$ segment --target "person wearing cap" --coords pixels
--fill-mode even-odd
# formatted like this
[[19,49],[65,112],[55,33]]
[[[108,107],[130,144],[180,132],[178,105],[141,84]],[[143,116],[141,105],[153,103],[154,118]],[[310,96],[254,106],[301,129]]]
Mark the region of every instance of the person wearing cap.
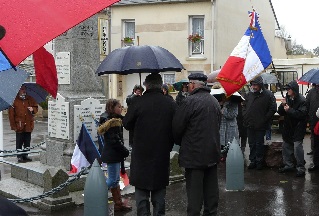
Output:
[[179,165],[185,169],[186,189],[188,202],[187,207],[187,215],[200,215],[204,203],[203,215],[216,215],[217,211],[219,195],[217,172],[217,165],[220,159],[220,135],[219,131],[221,120],[221,109],[215,97],[210,94],[211,89],[206,86],[207,76],[199,73],[188,75],[189,82],[188,87],[189,95],[178,108],[173,119],[173,132],[175,143],[180,145],[179,158]]
[[174,143],[172,132],[172,121],[177,104],[171,99],[163,95],[161,88],[163,83],[160,75],[155,73],[147,76],[145,80],[145,84],[146,90],[142,96],[137,98],[128,108],[128,110],[123,120],[123,126],[128,130],[134,129],[134,137],[131,154],[130,175],[130,184],[135,186],[135,196],[137,211],[137,215],[151,215],[150,208],[150,196],[153,207],[153,215],[165,215],[165,200],[166,188],[169,183],[170,152]]
[[[34,99],[30,96],[26,94],[26,86],[22,85],[15,99],[13,104],[8,111],[11,130],[14,130],[16,133],[16,149],[20,149],[30,147],[31,138],[31,134],[34,128],[34,116],[38,111],[38,105]],[[27,154],[22,154],[17,156],[19,163],[23,163],[33,161]]]
[[284,87],[287,91],[286,97],[278,107],[278,113],[280,116],[284,116],[284,126],[282,132],[283,145],[282,146],[282,152],[284,167],[279,169],[280,173],[295,171],[295,166],[292,156],[293,154],[297,162],[296,166],[297,170],[296,177],[301,177],[305,176],[304,155],[303,144],[303,140],[306,132],[307,120],[307,113],[306,100],[299,92],[299,87],[296,81],[294,80],[288,84]]
[[313,139],[313,166],[309,167],[308,170],[310,172],[318,172],[319,170],[319,136],[314,133],[314,129],[316,124],[319,120],[319,119],[316,115],[316,111],[318,110],[319,106],[319,85],[317,84],[311,89],[310,89],[306,97],[306,104],[308,112],[308,117],[309,125],[311,132],[311,136]]
[[251,86],[250,89],[251,91],[247,94],[243,103],[243,124],[247,129],[248,141],[250,149],[250,153],[249,157],[250,163],[247,169],[255,169],[259,170],[263,169],[264,149],[264,137],[269,123],[272,119],[277,110],[276,100],[272,92],[264,88],[263,80],[260,75],[250,82]]

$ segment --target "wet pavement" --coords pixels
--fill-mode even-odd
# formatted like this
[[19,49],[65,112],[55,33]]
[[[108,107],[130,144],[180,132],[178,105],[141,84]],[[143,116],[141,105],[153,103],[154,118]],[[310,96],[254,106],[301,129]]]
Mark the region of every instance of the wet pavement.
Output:
[[[219,178],[220,198],[218,211],[218,215],[223,216],[237,216],[245,215],[252,216],[259,215],[263,216],[274,215],[282,216],[289,215],[302,216],[307,215],[311,216],[319,215],[316,204],[319,202],[319,172],[311,173],[306,172],[306,176],[301,178],[295,177],[295,173],[279,174],[277,168],[266,168],[259,171],[245,169],[245,190],[239,192],[225,191],[226,175],[226,164],[222,163],[218,166]],[[167,187],[166,206],[166,215],[171,216],[185,216],[187,203],[186,194],[185,182],[179,182],[171,185]],[[69,209],[64,209],[60,211],[50,213],[41,211],[35,208],[25,205],[18,204],[27,211],[29,215],[48,216],[74,216],[83,215],[84,211],[84,205]],[[46,119],[38,119],[35,125],[35,130],[32,134],[32,144],[37,144],[42,141],[47,132],[47,126]],[[15,134],[11,132],[5,115],[4,117],[4,144],[5,150],[15,149]],[[304,144],[306,167],[307,169],[311,162],[311,157],[305,153],[310,152],[310,139],[308,133],[304,140]],[[126,213],[117,213],[114,215],[136,215],[136,209],[134,199],[134,195],[125,198],[129,199],[133,205],[133,210]],[[0,164],[0,169],[3,174],[10,172],[10,167],[4,164]],[[281,140],[281,135],[274,130],[272,138],[273,141]],[[247,146],[244,158],[248,159],[249,150]],[[125,143],[127,144],[128,133],[125,131]]]

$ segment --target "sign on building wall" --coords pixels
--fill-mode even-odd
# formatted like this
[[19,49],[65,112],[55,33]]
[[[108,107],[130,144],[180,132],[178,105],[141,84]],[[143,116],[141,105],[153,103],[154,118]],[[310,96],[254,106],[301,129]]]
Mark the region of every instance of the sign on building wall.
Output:
[[55,61],[57,70],[58,78],[58,84],[70,84],[70,52],[57,52]]
[[74,138],[75,142],[77,140],[81,130],[82,122],[84,123],[91,136],[93,141],[97,141],[98,140],[97,133],[97,128],[94,119],[99,120],[99,119],[101,115],[105,110],[105,104],[100,104],[100,101],[96,99],[92,98],[88,98],[88,99],[82,101],[80,105],[75,105],[74,108]]
[[48,131],[49,137],[59,138],[69,140],[70,136],[69,135],[69,102],[65,102],[65,98],[63,97],[58,93],[56,99],[48,102]]
[[103,18],[99,18],[98,21],[99,24],[98,25],[99,43],[100,51],[100,55],[106,56],[107,54],[108,56],[108,19]]

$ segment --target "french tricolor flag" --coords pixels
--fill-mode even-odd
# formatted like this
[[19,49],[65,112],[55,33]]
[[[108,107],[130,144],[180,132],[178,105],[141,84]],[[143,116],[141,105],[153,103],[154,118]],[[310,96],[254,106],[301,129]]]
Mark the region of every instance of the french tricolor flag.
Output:
[[92,164],[96,158],[100,161],[100,154],[88,131],[84,123],[82,123],[82,125],[80,133],[76,144],[75,147],[71,161],[71,169],[69,173],[78,173],[81,169],[83,167],[87,167],[91,165],[89,164]]
[[269,66],[271,64],[272,60],[268,46],[261,31],[260,26],[258,20],[258,15],[254,10],[253,12],[249,12],[251,19],[250,25],[236,47],[234,49],[219,73],[217,79],[221,84],[224,88],[227,95],[230,96],[235,92],[239,90],[248,82],[253,79]]

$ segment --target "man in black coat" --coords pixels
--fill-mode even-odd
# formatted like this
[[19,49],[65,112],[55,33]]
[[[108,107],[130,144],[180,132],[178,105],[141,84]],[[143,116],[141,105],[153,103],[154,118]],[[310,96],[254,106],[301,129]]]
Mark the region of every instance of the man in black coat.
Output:
[[151,74],[146,77],[145,81],[146,91],[142,96],[137,98],[129,107],[126,115],[123,120],[123,126],[128,130],[134,129],[134,137],[131,155],[130,178],[130,184],[135,186],[135,194],[137,210],[137,215],[150,215],[150,204],[149,199],[151,193],[151,200],[153,207],[153,215],[165,215],[165,201],[166,187],[169,183],[169,173],[170,155],[174,142],[172,132],[172,121],[177,104],[171,99],[163,95],[161,88],[162,84],[162,77],[158,74]]
[[317,116],[316,115],[316,111],[318,110],[319,106],[319,86],[317,83],[316,87],[312,88],[308,93],[306,97],[306,104],[308,112],[308,118],[311,131],[311,135],[313,139],[313,149],[314,147],[313,154],[313,166],[308,168],[308,171],[311,172],[315,171],[319,171],[319,136],[314,134],[314,128],[316,124],[319,120]]
[[173,121],[173,133],[176,144],[180,145],[179,158],[179,162],[180,166],[185,168],[186,187],[188,202],[187,211],[187,215],[200,215],[203,203],[204,203],[204,210],[203,215],[216,215],[217,211],[219,195],[217,172],[217,164],[220,158],[220,136],[219,132],[221,119],[221,110],[218,102],[214,96],[210,95],[210,88],[206,87],[207,76],[199,73],[189,75],[188,89],[190,94],[177,109]]
[[287,96],[282,101],[278,108],[278,113],[280,116],[284,116],[284,125],[282,133],[283,143],[282,151],[284,167],[278,170],[281,173],[294,171],[295,167],[294,162],[292,156],[294,155],[296,159],[297,163],[297,172],[296,176],[301,177],[305,176],[304,155],[303,145],[303,140],[306,132],[307,120],[307,113],[306,100],[299,92],[299,87],[296,81],[293,80],[288,84],[284,87],[287,91]]
[[277,110],[276,100],[272,92],[264,88],[263,80],[260,75],[250,82],[251,86],[251,91],[247,94],[243,103],[243,112],[244,126],[247,127],[248,142],[250,147],[250,153],[249,157],[250,163],[247,169],[253,169],[257,168],[259,170],[263,169],[264,146],[264,138],[266,130],[269,128],[269,123],[272,119]]

